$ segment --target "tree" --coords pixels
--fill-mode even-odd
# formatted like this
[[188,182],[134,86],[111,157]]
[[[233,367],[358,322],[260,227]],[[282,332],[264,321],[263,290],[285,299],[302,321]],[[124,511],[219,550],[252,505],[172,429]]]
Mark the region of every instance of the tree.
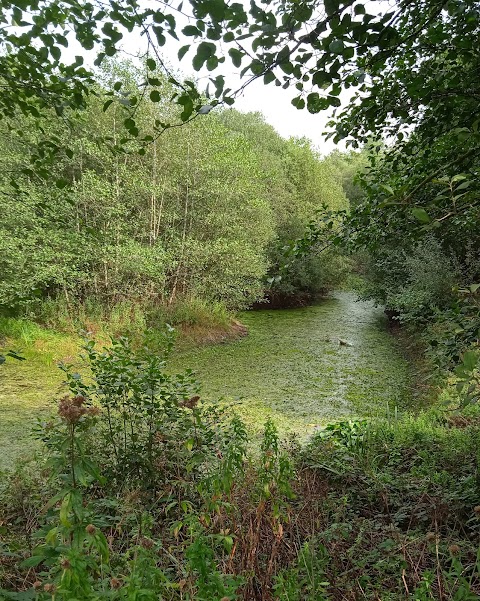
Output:
[[[251,4],[248,13],[240,3],[229,4],[222,0],[201,0],[176,7],[165,4],[160,8],[146,8],[134,1],[97,5],[72,0],[54,3],[48,0],[15,0],[4,5],[0,41],[7,50],[0,65],[6,91],[0,106],[3,116],[12,117],[17,108],[36,115],[39,107],[52,106],[61,114],[66,107],[83,107],[93,74],[81,67],[82,58],[67,66],[61,62],[60,46],[69,44],[69,27],[83,48],[97,51],[96,65],[118,52],[118,46],[126,32],[139,29],[147,40],[148,68],[160,67],[168,71],[162,60],[160,48],[167,43],[167,36],[194,39],[180,48],[181,58],[190,50],[196,50],[191,63],[197,71],[205,66],[212,73],[224,64],[223,45],[229,43],[228,58],[247,76],[246,85],[253,79],[263,77],[264,81],[285,87],[295,85],[300,93],[293,103],[299,108],[306,106],[312,112],[339,106],[341,89],[355,88],[361,95],[341,115],[334,134],[337,140],[352,135],[358,142],[384,127],[384,134],[400,136],[406,126],[417,125],[430,117],[430,111],[421,109],[440,105],[445,114],[456,109],[456,100],[463,99],[465,116],[470,114],[472,106],[478,99],[476,38],[478,34],[478,3],[472,0],[461,2],[430,0],[414,3],[404,0],[385,10],[369,14],[364,5],[354,0],[331,0],[293,3],[283,0]],[[201,99],[194,86],[176,81],[178,102],[183,108],[182,119],[187,120],[201,107]],[[232,91],[226,87],[222,75],[210,78],[215,88],[215,102],[233,103]],[[174,15],[186,15],[189,24],[181,28]],[[445,122],[433,118],[436,123],[445,126]],[[445,75],[439,84],[438,73]],[[43,47],[34,48],[39,41]]]
[[[466,225],[478,214],[479,183],[476,168],[470,169],[479,155],[480,92],[478,76],[480,61],[477,45],[480,29],[478,1],[401,0],[385,9],[351,0],[251,2],[248,10],[241,4],[207,0],[151,8],[133,0],[114,2],[99,9],[96,5],[72,0],[54,3],[48,0],[15,0],[4,7],[0,42],[7,49],[0,62],[5,91],[0,104],[0,111],[11,127],[19,110],[38,120],[42,112],[52,106],[59,115],[69,116],[69,109],[83,107],[89,94],[96,93],[91,85],[94,75],[82,67],[80,57],[71,65],[63,65],[59,47],[68,43],[70,28],[83,48],[97,53],[97,66],[118,52],[119,44],[126,33],[138,29],[147,41],[144,72],[141,81],[154,104],[164,97],[155,69],[166,72],[173,90],[173,99],[181,108],[178,123],[186,122],[216,105],[234,103],[235,96],[221,72],[227,59],[245,76],[241,89],[255,79],[287,88],[294,85],[299,93],[292,103],[313,113],[328,109],[334,110],[330,134],[336,142],[344,138],[355,147],[379,138],[387,147],[374,166],[369,184],[373,201],[368,208],[361,207],[350,224],[350,240],[364,244],[370,234],[369,223],[388,236],[390,225],[396,229],[400,220],[410,232],[422,232],[429,223],[434,228],[463,214]],[[132,138],[147,144],[175,124],[172,120],[155,120],[152,134],[143,137],[135,118],[139,97],[123,90],[118,81],[106,93],[105,110],[117,103],[125,111],[123,123],[129,135],[113,144],[120,149]],[[162,61],[161,51],[169,36],[185,41],[178,54],[182,58],[190,52],[194,70],[206,69],[210,74],[208,88],[202,96],[194,82],[175,79]],[[59,139],[51,136],[40,142],[39,151],[33,153],[33,162],[50,157],[61,145]],[[434,180],[443,178],[451,193],[433,188]],[[340,93],[352,93],[350,104],[342,110]],[[382,179],[389,165],[392,176],[388,181]],[[466,180],[450,180],[467,172]]]

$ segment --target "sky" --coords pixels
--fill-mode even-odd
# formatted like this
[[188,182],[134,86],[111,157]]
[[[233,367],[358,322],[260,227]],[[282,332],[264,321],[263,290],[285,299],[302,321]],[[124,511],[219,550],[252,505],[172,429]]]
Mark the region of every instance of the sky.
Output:
[[246,88],[244,96],[235,103],[235,108],[243,112],[256,111],[263,113],[266,121],[274,127],[283,137],[297,136],[309,138],[322,154],[327,154],[337,147],[331,140],[325,140],[323,135],[328,121],[328,111],[313,115],[305,109],[299,111],[291,103],[291,99],[299,93],[292,90],[284,90],[271,84],[266,86],[258,79]]
[[[285,90],[272,84],[266,85],[259,79],[247,86],[242,96],[237,99],[233,108],[245,112],[261,112],[266,120],[284,137],[307,137],[321,154],[325,155],[337,148],[345,150],[344,144],[336,145],[331,139],[326,140],[323,134],[327,128],[326,124],[330,119],[330,111],[312,115],[306,109],[298,110],[290,102],[298,93],[295,88]],[[185,37],[178,42],[167,35],[167,43],[159,50],[163,61],[176,73],[181,72],[186,78],[199,80],[200,90],[205,89],[210,74],[205,68],[198,73],[193,71],[191,60],[195,52],[193,46],[180,63],[177,56],[179,48],[186,43]],[[147,41],[137,30],[129,33],[124,30],[124,38],[118,46],[129,59],[147,51]],[[238,89],[241,85],[238,71],[228,59],[213,75],[221,74],[225,76],[227,86],[234,90]],[[73,59],[75,54],[83,54],[88,65],[92,66],[96,53],[86,53],[71,37],[68,50],[62,50],[65,59]],[[388,0],[367,0],[366,5],[371,13],[378,13],[389,4]],[[178,33],[190,21],[176,15]],[[341,95],[342,105],[346,104],[350,95],[344,91]],[[121,58],[122,52],[116,57]],[[192,37],[187,39],[192,43]],[[146,0],[147,4],[153,0]]]
[[[290,102],[299,92],[293,88],[285,90],[272,84],[265,85],[261,79],[251,83],[237,99],[233,108],[243,112],[261,112],[268,124],[272,125],[282,137],[307,137],[322,155],[326,155],[335,148],[345,149],[343,145],[336,145],[330,140],[325,140],[324,134],[329,117],[328,111],[313,115],[305,109],[299,111]],[[171,68],[174,73],[181,72],[186,78],[199,80],[200,90],[205,89],[209,76],[221,74],[225,76],[228,88],[237,89],[241,86],[238,70],[228,60],[213,74],[204,69],[196,74],[191,65],[191,60],[195,53],[194,49],[189,51],[182,61],[178,61],[178,50],[186,42],[185,37],[179,42],[168,36],[167,43],[160,49],[162,60]],[[146,39],[136,31],[129,33],[123,30],[124,38],[117,46],[121,51],[116,58],[126,57],[130,59],[147,51]],[[97,54],[93,51],[86,53],[75,40],[69,37],[69,48],[62,49],[62,57],[66,62],[73,61],[76,54],[82,55],[87,65],[92,67]],[[189,21],[183,24],[177,19],[178,31]]]
[[[267,122],[271,125],[284,137],[308,137],[321,154],[326,155],[335,148],[344,149],[344,145],[336,145],[330,140],[326,140],[323,134],[326,129],[326,125],[330,118],[328,111],[313,115],[305,109],[299,110],[291,104],[291,100],[299,94],[295,88],[285,90],[272,84],[266,85],[260,79],[253,82],[246,87],[241,97],[237,97],[235,104],[232,108],[244,112],[261,112]],[[198,74],[192,70],[191,63],[193,52],[189,51],[181,62],[177,58],[178,49],[185,43],[185,37],[178,43],[170,37],[162,50],[168,64],[172,65],[174,71],[179,70],[192,79],[200,78],[200,83],[204,79],[206,84],[211,73],[204,68]],[[225,76],[227,86],[236,91],[244,81],[239,78],[239,71],[227,59],[214,75],[220,73]],[[177,25],[180,25],[179,29],[188,23],[181,24],[177,16]]]

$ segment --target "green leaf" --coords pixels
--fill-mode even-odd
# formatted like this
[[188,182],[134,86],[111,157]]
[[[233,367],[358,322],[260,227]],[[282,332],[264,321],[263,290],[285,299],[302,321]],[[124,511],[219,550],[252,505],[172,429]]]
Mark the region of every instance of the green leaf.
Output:
[[338,55],[342,54],[345,47],[343,40],[340,39],[336,39],[331,42],[329,46],[329,50],[333,53]]
[[300,110],[304,108],[305,106],[305,101],[301,96],[295,97],[297,98],[292,99],[291,104]]
[[326,12],[328,16],[330,16],[336,12],[339,8],[339,4],[340,4],[339,0],[324,0],[324,7]]
[[413,207],[411,211],[413,216],[419,221],[423,223],[430,223],[431,219],[427,212],[423,208],[419,207]]
[[242,52],[235,48],[231,48],[228,52],[234,66],[238,68],[240,67],[242,62],[243,54]]
[[153,71],[155,70],[157,66],[155,60],[151,58],[148,58],[146,62],[148,69],[151,69],[149,70]]
[[464,353],[463,358],[463,365],[469,372],[473,371],[476,367],[478,362],[478,358],[477,354],[473,351],[468,351]]
[[267,71],[264,76],[264,83],[267,84],[271,83],[272,82],[276,79],[275,74],[274,75],[273,71]]
[[202,34],[201,33],[198,28],[192,25],[187,25],[182,31],[182,33],[186,36],[199,36]]
[[161,98],[161,96],[158,90],[152,90],[150,93],[150,100],[155,103],[156,103],[160,102]]
[[210,42],[201,42],[197,49],[197,53],[192,62],[194,69],[198,71],[202,68],[206,61],[212,57],[215,53],[216,48],[214,44]]
[[181,60],[183,58],[190,48],[190,45],[185,45],[181,47],[178,52],[178,59]]
[[23,561],[21,565],[24,567],[36,567],[45,560],[45,556],[31,556]]
[[51,46],[50,48],[50,52],[52,56],[55,60],[59,60],[61,56],[61,49],[56,46]]
[[381,188],[390,195],[392,196],[394,195],[394,191],[392,187],[388,185],[382,184],[381,183]]

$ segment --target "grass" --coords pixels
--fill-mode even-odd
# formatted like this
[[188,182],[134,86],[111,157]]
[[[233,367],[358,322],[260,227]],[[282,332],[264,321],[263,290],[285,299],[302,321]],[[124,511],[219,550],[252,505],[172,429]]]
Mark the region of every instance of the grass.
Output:
[[60,361],[71,361],[78,355],[79,337],[54,332],[25,319],[0,318],[0,340],[5,348],[17,350],[25,360],[7,359],[6,363],[0,367],[0,408],[1,412],[0,427],[0,469],[12,467],[15,460],[21,457],[27,457],[33,453],[35,444],[31,436],[31,429],[37,418],[47,415],[61,390],[62,374],[56,365]]
[[191,299],[181,301],[169,307],[159,305],[146,310],[131,302],[120,303],[108,311],[97,303],[90,301],[76,307],[74,312],[61,300],[44,302],[38,312],[37,322],[27,318],[0,317],[0,350],[15,350],[26,360],[20,361],[8,358],[6,363],[0,366],[0,470],[12,468],[16,460],[31,455],[36,446],[31,436],[31,429],[37,419],[48,415],[56,400],[66,389],[62,386],[63,374],[58,368],[58,362],[73,363],[77,361],[82,341],[80,332],[87,332],[102,344],[108,344],[111,336],[128,335],[134,339],[142,337],[146,328],[162,329],[168,322],[180,330],[179,347],[189,348],[205,340],[213,343],[239,334],[238,324],[221,304],[208,305],[205,301]]

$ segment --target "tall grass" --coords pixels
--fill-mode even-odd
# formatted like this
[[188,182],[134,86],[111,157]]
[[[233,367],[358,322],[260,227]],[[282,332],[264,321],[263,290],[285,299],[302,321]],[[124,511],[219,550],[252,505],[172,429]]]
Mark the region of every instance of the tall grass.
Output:
[[172,305],[144,305],[138,302],[124,301],[108,307],[91,298],[81,303],[70,304],[64,299],[47,299],[38,306],[35,311],[27,316],[13,317],[0,316],[0,347],[18,348],[31,357],[39,353],[44,363],[50,363],[62,355],[74,353],[81,336],[87,335],[106,343],[111,337],[128,336],[133,340],[140,342],[147,329],[163,330],[167,323],[178,329],[181,335],[196,342],[214,340],[214,333],[218,331],[227,332],[232,324],[232,316],[222,303],[210,303],[194,298],[180,299]]

